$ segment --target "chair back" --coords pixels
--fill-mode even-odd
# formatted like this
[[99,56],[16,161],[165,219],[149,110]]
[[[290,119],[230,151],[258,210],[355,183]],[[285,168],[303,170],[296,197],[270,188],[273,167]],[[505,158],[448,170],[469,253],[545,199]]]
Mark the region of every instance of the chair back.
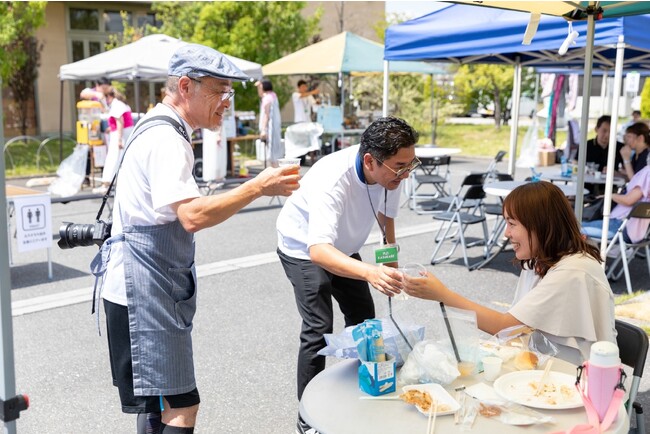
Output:
[[633,368],[633,375],[636,377],[642,377],[645,363],[649,346],[648,336],[642,329],[625,321],[615,320],[615,327],[617,331],[617,344],[619,348],[619,355],[622,363]]
[[465,194],[463,198],[463,200],[480,200],[484,198],[485,198],[486,194],[483,189],[483,186],[479,184],[479,185],[474,184],[476,185],[470,185]]
[[628,218],[639,218],[646,219],[650,218],[650,202],[638,202],[630,212],[628,215]]
[[495,174],[497,181],[514,181],[514,179],[512,176],[512,175],[505,173],[497,173]]
[[485,181],[487,174],[488,173],[474,173],[467,175],[463,180],[460,187],[465,186],[483,185]]

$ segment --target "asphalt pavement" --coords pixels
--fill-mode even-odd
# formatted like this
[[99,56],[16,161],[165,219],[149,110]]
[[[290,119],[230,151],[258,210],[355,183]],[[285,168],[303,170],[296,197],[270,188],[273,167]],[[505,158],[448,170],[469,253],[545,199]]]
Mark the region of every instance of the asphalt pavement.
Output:
[[[196,433],[293,433],[298,409],[295,393],[295,370],[300,324],[291,287],[275,254],[276,242],[275,223],[280,207],[268,198],[260,198],[223,224],[196,233],[199,298],[193,333],[196,372],[202,400]],[[52,250],[53,280],[47,280],[47,252],[14,253],[11,274],[14,315],[13,321],[17,392],[30,395],[31,406],[17,421],[18,433],[135,433],[135,418],[121,413],[116,391],[111,384],[103,314],[99,322],[90,314],[93,279],[89,271],[89,264],[97,249],[90,246],[61,251],[55,244]],[[468,272],[458,250],[449,262],[433,266],[429,265],[436,227],[430,215],[419,215],[404,206],[396,221],[401,263],[417,262],[423,264],[450,287],[468,297],[496,309],[506,310],[513,296],[518,274],[513,253],[505,251],[482,270]],[[52,222],[55,233],[61,222],[92,223],[100,203],[97,199],[52,205]],[[405,320],[431,325],[436,309],[432,302],[411,299],[395,304],[395,313]],[[453,190],[467,173],[487,168],[490,159],[465,158],[461,155],[453,157],[451,168]],[[644,261],[636,259],[632,262],[633,284],[646,291],[649,287]],[[650,410],[650,381],[642,380],[639,400]],[[379,317],[386,315],[387,305],[385,296],[373,291]],[[365,258],[371,258],[373,245],[378,239],[378,231],[373,231],[361,254]],[[625,282],[612,282],[612,289],[619,294],[625,291]],[[337,311],[334,332],[343,330],[343,318]],[[518,168],[517,180],[528,176],[528,172]],[[473,248],[470,254],[475,260],[480,254],[481,248]],[[10,184],[24,185],[25,180],[6,180]],[[501,170],[506,171],[507,159],[499,165]],[[328,359],[328,364],[336,363],[336,359]],[[437,332],[430,327],[427,333]]]

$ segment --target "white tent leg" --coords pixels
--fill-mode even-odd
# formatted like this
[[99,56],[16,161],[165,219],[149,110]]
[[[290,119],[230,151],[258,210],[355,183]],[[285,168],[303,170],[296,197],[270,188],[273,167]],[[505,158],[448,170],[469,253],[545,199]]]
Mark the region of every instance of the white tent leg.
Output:
[[383,83],[383,95],[382,112],[382,116],[384,117],[388,116],[388,111],[389,89],[389,61],[384,60]]
[[589,99],[591,88],[591,84],[593,60],[593,53],[595,24],[593,15],[589,15],[588,20],[585,56],[582,113],[580,127],[580,143],[578,153],[578,169],[576,185],[575,213],[578,223],[582,221],[584,198],[584,171],[586,159],[586,147],[589,119]]
[[605,255],[608,239],[607,235],[608,233],[609,217],[611,209],[611,200],[613,185],[613,178],[615,170],[614,166],[616,157],[617,127],[622,79],[622,74],[625,48],[624,37],[620,34],[617,46],[617,51],[615,67],[614,85],[612,91],[612,106],[607,165],[604,206],[603,213],[603,230],[601,238],[601,255],[604,261],[606,259]]
[[[0,359],[1,366],[0,379],[0,398],[6,400],[12,398],[16,395],[15,386],[15,365],[13,335],[10,274],[8,253],[9,249],[9,240],[7,232],[3,229],[0,234],[0,333],[2,355]],[[5,167],[4,152],[0,156],[0,203],[6,204]],[[16,421],[4,422],[4,434],[16,434]],[[3,210],[0,214],[0,228],[7,228],[7,213]],[[4,135],[3,122],[0,121],[0,143],[4,143]],[[2,112],[2,99],[0,95],[0,120],[3,119]],[[2,83],[0,78],[0,89]]]
[[512,100],[511,134],[510,139],[509,172],[514,178],[517,156],[518,124],[519,119],[522,73],[521,63],[518,56],[515,66],[514,64],[514,78]]

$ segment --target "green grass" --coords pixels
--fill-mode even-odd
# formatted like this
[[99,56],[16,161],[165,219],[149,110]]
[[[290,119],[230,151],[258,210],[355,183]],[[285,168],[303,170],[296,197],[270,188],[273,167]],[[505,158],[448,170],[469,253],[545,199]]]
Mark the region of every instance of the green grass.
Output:
[[[464,156],[478,156],[493,157],[500,150],[509,150],[510,142],[510,126],[503,126],[498,130],[492,125],[445,124],[438,126],[437,130],[436,145],[442,147],[457,148],[461,148]],[[520,150],[529,127],[525,126],[520,126],[518,130],[518,147]],[[431,131],[420,131],[420,144],[431,143]],[[566,131],[558,131],[556,138],[557,147],[566,140]],[[540,128],[540,133],[544,132]]]
[[619,295],[614,298],[615,304],[616,305],[623,304],[631,299],[640,295],[644,293],[644,291],[638,291],[631,294],[625,294]]
[[[5,166],[5,174],[7,178],[16,177],[39,176],[54,174],[59,166],[59,139],[58,137],[49,141],[38,151],[42,142],[41,139],[33,140],[27,140],[23,139],[15,141],[9,145],[4,154]],[[76,144],[74,139],[63,137],[63,159],[71,154]],[[9,142],[9,138],[5,143]]]

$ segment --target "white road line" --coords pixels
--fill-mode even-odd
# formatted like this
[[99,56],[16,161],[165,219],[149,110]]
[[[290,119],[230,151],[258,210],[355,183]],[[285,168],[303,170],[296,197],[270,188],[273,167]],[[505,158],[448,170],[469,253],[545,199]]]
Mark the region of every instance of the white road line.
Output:
[[[43,296],[40,296],[12,302],[12,316],[18,316],[71,305],[92,301],[93,286]],[[200,278],[272,263],[279,261],[277,255],[275,251],[232,259],[197,266],[197,278]],[[398,229],[396,235],[397,239],[428,233],[438,229],[440,223],[434,222]],[[364,245],[375,244],[379,242],[379,232],[372,232]]]

